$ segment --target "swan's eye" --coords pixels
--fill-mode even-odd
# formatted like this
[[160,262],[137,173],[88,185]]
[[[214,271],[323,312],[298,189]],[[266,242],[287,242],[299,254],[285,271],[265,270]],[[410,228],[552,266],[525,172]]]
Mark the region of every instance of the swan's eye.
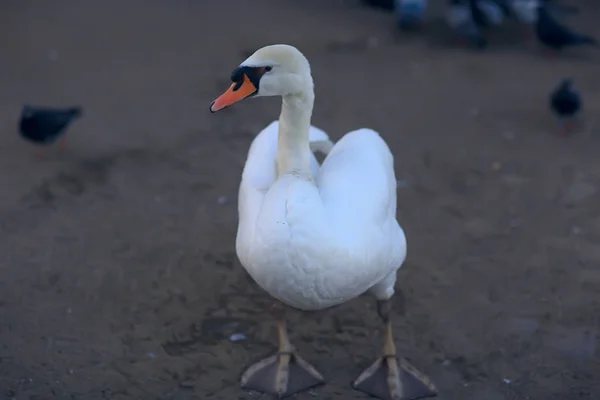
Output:
[[265,68],[264,66],[264,71],[267,72],[271,71],[272,69],[272,67],[270,66],[266,66]]

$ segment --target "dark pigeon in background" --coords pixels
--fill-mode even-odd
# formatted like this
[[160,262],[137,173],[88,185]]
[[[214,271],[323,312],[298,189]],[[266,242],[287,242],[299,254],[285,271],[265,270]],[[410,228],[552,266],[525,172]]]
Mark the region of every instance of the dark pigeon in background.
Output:
[[538,9],[541,5],[554,14],[562,15],[575,14],[578,12],[578,8],[574,6],[558,4],[552,0],[496,0],[506,3],[508,6],[508,11],[510,11],[506,14],[514,17],[520,22],[530,25],[535,25],[538,18]]
[[391,11],[394,10],[395,4],[395,0],[362,0],[362,2],[369,6],[382,9]]
[[506,17],[512,15],[512,2],[515,0],[492,0],[501,10],[504,16]]
[[428,0],[395,0],[395,12],[399,27],[403,30],[414,30],[421,27],[428,4]]
[[582,45],[598,45],[598,41],[593,37],[575,32],[570,28],[562,24],[557,18],[555,14],[550,7],[544,3],[539,4],[537,11],[537,19],[535,28],[537,39],[546,47],[556,52],[566,47]]
[[487,41],[480,26],[476,22],[473,17],[471,0],[449,0],[448,9],[446,16],[447,22],[451,28],[457,32],[461,36],[466,39],[471,47],[478,49],[484,49],[487,45]]
[[537,18],[538,12],[538,8],[543,0],[510,0],[509,3],[510,15],[516,18],[520,22],[529,25],[535,25]]
[[499,3],[493,0],[469,0],[472,15],[475,22],[480,28],[489,28],[489,27],[501,25],[504,20],[505,12]]
[[[82,116],[82,107],[74,107],[62,109],[37,107],[29,105],[25,105],[22,110],[19,125],[19,131],[21,136],[25,139],[38,145],[49,145],[60,139],[65,133],[68,126],[76,119]],[[63,138],[60,143],[65,146],[67,141]]]
[[555,0],[537,0],[538,3],[544,4],[547,9],[555,13],[564,15],[571,14],[576,14],[579,12],[579,8],[577,6],[562,4],[557,3]]
[[571,79],[566,78],[561,81],[557,88],[554,89],[550,96],[549,102],[550,107],[553,112],[559,119],[562,125],[561,134],[565,135],[573,131],[574,125],[574,121],[582,107],[582,102],[580,94],[575,88]]

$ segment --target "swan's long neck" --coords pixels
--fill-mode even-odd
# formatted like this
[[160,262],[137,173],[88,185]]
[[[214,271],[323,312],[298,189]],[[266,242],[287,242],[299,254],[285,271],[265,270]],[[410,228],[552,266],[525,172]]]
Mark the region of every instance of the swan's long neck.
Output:
[[309,135],[310,125],[314,101],[314,92],[312,87],[304,93],[296,95],[289,95],[283,97],[281,114],[279,120],[279,134],[277,160],[278,174],[279,176],[289,173],[302,177],[311,178],[311,154],[309,144]]

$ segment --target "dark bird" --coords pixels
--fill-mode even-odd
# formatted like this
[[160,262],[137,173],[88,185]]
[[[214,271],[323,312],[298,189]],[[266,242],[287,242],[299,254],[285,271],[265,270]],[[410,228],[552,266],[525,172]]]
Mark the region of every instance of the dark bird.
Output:
[[[561,4],[557,3],[556,0],[538,0],[538,3],[545,3],[545,5],[553,11],[560,14],[567,15],[577,14],[579,12],[579,8],[577,6]],[[532,0],[525,0],[530,1]]]
[[559,13],[567,15],[577,14],[579,12],[579,8],[575,6],[554,4],[553,6],[555,10]]
[[539,41],[548,48],[557,51],[569,46],[586,45],[598,45],[597,40],[590,36],[577,33],[557,20],[553,12],[544,4],[539,4],[537,10],[537,19],[535,27],[536,36]]
[[573,131],[574,125],[574,121],[582,107],[582,102],[580,94],[575,88],[571,79],[563,79],[558,86],[550,93],[549,105],[552,111],[559,119],[562,125],[561,134],[565,135]]
[[553,0],[496,0],[506,12],[506,14],[516,18],[519,22],[534,26],[538,18],[538,8],[542,6],[548,11],[554,14],[562,15],[575,14],[578,12],[578,8],[574,6],[558,4]]
[[512,15],[512,1],[515,1],[513,0],[493,0],[493,1],[501,10],[504,16],[507,17]]
[[542,0],[507,0],[508,10],[508,15],[515,18],[518,21],[525,24],[533,26],[537,20],[538,8]]
[[[24,105],[21,114],[19,125],[20,135],[25,139],[39,145],[49,145],[57,141],[63,136],[71,122],[82,116],[82,107],[74,107],[63,109],[35,107],[30,105]],[[61,140],[62,147],[66,146],[66,141],[64,137]]]
[[469,0],[469,5],[473,19],[480,28],[487,28],[500,25],[504,20],[505,12],[500,3],[492,0]]
[[395,13],[400,29],[405,30],[412,30],[417,29],[422,25],[426,8],[427,10],[428,0],[395,0]]
[[394,0],[362,0],[362,2],[371,7],[378,8],[385,10],[390,11],[394,10]]
[[449,7],[446,16],[449,26],[456,31],[464,38],[465,38],[470,46],[480,50],[487,46],[487,41],[482,31],[482,27],[475,22],[472,10],[472,0],[449,0]]

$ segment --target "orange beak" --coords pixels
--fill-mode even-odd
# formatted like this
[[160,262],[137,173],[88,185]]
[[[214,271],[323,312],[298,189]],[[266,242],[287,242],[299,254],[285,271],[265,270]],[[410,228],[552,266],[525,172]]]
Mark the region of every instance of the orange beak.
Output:
[[241,82],[233,83],[226,92],[213,101],[210,107],[210,111],[214,113],[230,106],[236,103],[257,93],[258,89],[256,87],[251,81],[245,73]]

